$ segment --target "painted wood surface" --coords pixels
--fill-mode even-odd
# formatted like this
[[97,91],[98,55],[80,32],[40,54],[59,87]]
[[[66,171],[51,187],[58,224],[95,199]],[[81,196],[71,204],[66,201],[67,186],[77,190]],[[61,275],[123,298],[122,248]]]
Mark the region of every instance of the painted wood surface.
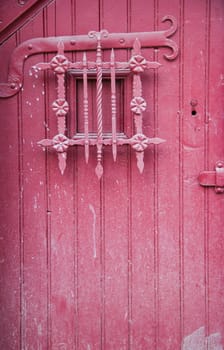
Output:
[[[178,30],[174,37],[180,49],[177,59],[169,62],[163,56],[169,49],[141,50],[147,58],[162,64],[158,71],[146,71],[142,77],[144,95],[148,105],[143,122],[143,132],[150,137],[161,136],[167,143],[146,150],[144,160],[145,166],[143,174],[138,174],[135,153],[126,146],[118,147],[117,162],[113,161],[111,149],[105,148],[103,156],[104,174],[100,182],[94,174],[96,150],[90,147],[89,164],[85,164],[84,147],[76,147],[68,152],[67,167],[63,176],[59,173],[56,157],[50,152],[45,153],[36,145],[39,140],[54,136],[57,131],[56,119],[50,105],[56,99],[55,80],[52,74],[32,71],[30,67],[44,60],[48,63],[54,54],[36,55],[27,59],[24,69],[25,75],[23,90],[11,98],[0,99],[1,122],[0,213],[0,286],[1,308],[0,327],[1,331],[0,346],[2,350],[26,349],[81,350],[219,350],[224,348],[224,276],[223,271],[224,195],[215,193],[214,189],[200,187],[197,178],[201,170],[213,170],[216,162],[224,159],[224,111],[223,92],[224,33],[223,29],[224,5],[222,0],[175,0],[171,1],[145,0],[96,1],[82,0],[55,0],[39,9],[10,36],[5,38],[0,48],[0,82],[7,82],[7,67],[12,50],[25,40],[38,37],[86,34],[91,30],[107,29],[110,33],[162,30],[168,25],[160,20],[167,14],[173,15],[178,21]],[[69,136],[84,130],[77,118],[82,112],[82,83],[76,84],[69,76],[67,87],[71,109],[68,116],[67,127]],[[132,94],[130,81],[117,83],[119,122],[118,128],[131,134],[133,130],[130,102]],[[106,127],[110,128],[111,107],[106,103],[104,110]],[[119,60],[126,61],[131,54],[125,50],[118,50],[114,53]],[[95,107],[93,101],[89,106],[89,115],[93,116],[90,124],[94,133],[96,124],[94,120]],[[110,89],[108,81],[105,86],[104,99],[109,101]],[[82,53],[68,53],[69,59],[82,58]],[[87,94],[94,97],[94,83]],[[197,99],[193,114],[191,101]],[[88,57],[95,59],[95,52],[90,52]]]

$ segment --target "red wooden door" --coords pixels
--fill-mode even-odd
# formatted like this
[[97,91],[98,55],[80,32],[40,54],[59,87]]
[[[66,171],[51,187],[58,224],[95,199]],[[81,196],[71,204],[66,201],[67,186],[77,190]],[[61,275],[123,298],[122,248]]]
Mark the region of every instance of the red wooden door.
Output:
[[[143,121],[143,133],[150,137],[159,136],[167,141],[161,145],[150,145],[145,152],[143,174],[137,170],[135,152],[127,145],[119,146],[116,163],[113,159],[110,146],[103,147],[103,163],[104,173],[100,181],[95,175],[96,147],[90,147],[89,163],[85,163],[83,146],[72,146],[68,151],[66,168],[63,177],[58,169],[57,157],[52,151],[43,152],[36,142],[47,137],[52,138],[57,132],[57,122],[51,106],[57,95],[55,78],[51,72],[34,71],[30,68],[40,62],[49,62],[55,54],[43,53],[32,55],[25,60],[23,86],[15,96],[0,99],[1,121],[0,138],[1,146],[1,208],[0,212],[1,326],[0,349],[5,350],[24,349],[81,350],[221,350],[224,346],[224,300],[223,259],[224,194],[216,192],[214,186],[200,186],[198,177],[200,172],[213,170],[212,174],[203,173],[201,182],[223,188],[222,173],[215,171],[216,161],[224,161],[223,78],[224,5],[222,0],[182,1],[132,0],[108,1],[71,0],[33,1],[14,1],[13,16],[8,15],[8,2],[3,0],[1,15],[3,30],[0,37],[1,84],[8,81],[7,71],[11,54],[15,48],[30,38],[86,34],[91,30],[107,29],[111,33],[160,31],[169,28],[170,24],[160,22],[166,14],[176,17],[178,29],[171,39],[178,44],[179,53],[176,59],[170,61],[163,57],[170,52],[168,48],[142,49],[144,56],[151,61],[157,61],[163,65],[157,70],[146,70],[142,76],[142,89],[147,105]],[[83,132],[83,108],[79,102],[83,99],[83,82],[70,74],[66,80],[66,92],[70,105],[66,126],[68,136]],[[133,133],[133,123],[130,111],[131,81],[122,77],[116,81],[118,118],[116,130],[120,133]],[[104,79],[103,90],[105,131],[110,133],[110,80]],[[91,133],[96,133],[95,98],[95,81],[93,77],[88,90]],[[127,61],[130,56],[130,49],[116,50],[116,60]],[[73,61],[82,57],[75,51],[66,55]],[[88,58],[94,61],[97,52],[88,52]]]

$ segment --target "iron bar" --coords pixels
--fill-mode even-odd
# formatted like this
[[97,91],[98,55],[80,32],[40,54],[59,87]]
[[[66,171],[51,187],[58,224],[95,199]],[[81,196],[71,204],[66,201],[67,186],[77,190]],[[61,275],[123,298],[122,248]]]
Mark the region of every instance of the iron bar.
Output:
[[[52,108],[57,118],[58,124],[58,134],[51,139],[44,139],[37,143],[43,147],[51,147],[58,153],[59,167],[63,175],[66,165],[67,151],[69,146],[80,145],[84,146],[85,150],[85,159],[87,164],[89,157],[89,146],[96,146],[97,150],[97,165],[95,171],[100,180],[103,173],[102,154],[103,145],[112,145],[112,155],[115,162],[117,155],[117,147],[126,144],[130,145],[136,153],[138,169],[142,173],[144,166],[144,150],[151,144],[159,144],[165,141],[159,138],[149,138],[143,134],[142,125],[143,113],[146,108],[146,102],[142,96],[142,87],[141,74],[146,69],[152,68],[155,69],[161,65],[157,62],[148,62],[141,54],[141,45],[138,39],[134,41],[132,56],[128,62],[115,62],[115,58],[114,49],[112,48],[109,62],[103,62],[102,57],[102,39],[107,37],[108,33],[103,30],[100,32],[89,32],[89,38],[96,38],[96,58],[95,62],[87,61],[86,51],[81,62],[70,62],[64,54],[64,46],[63,42],[58,42],[58,52],[49,63],[38,63],[33,69],[40,70],[50,69],[57,75],[57,99],[52,103]],[[77,135],[71,139],[65,136],[66,124],[66,115],[69,109],[68,101],[66,101],[65,80],[65,75],[68,71],[83,79],[83,106],[84,134]],[[129,138],[122,133],[117,133],[116,77],[121,74],[121,70],[126,73],[131,71],[133,76],[132,89],[132,99],[130,105],[131,110],[133,114],[135,125],[135,134]],[[111,88],[111,118],[112,130],[110,134],[103,133],[103,76],[106,72],[110,78]],[[96,75],[96,108],[97,132],[95,136],[89,132],[88,79],[89,75]]]
[[84,118],[84,124],[85,142],[85,157],[86,163],[88,163],[89,155],[89,130],[88,111],[88,86],[87,67],[87,61],[86,54],[84,51],[83,58],[83,100]]
[[112,152],[114,161],[116,161],[117,155],[117,151],[116,132],[116,86],[115,67],[115,58],[114,51],[112,48],[111,53],[111,100],[112,120]]

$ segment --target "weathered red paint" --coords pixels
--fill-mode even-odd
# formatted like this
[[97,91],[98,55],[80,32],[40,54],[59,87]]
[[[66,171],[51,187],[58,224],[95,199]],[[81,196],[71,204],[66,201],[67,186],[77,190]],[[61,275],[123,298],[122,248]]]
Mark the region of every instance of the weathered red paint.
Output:
[[[224,348],[223,242],[224,210],[223,194],[217,194],[213,189],[223,184],[215,165],[224,160],[223,88],[224,36],[223,25],[224,5],[222,0],[185,1],[141,0],[123,1],[55,0],[37,13],[33,13],[29,21],[20,25],[10,37],[6,37],[0,49],[0,83],[12,83],[7,72],[11,54],[22,52],[17,57],[19,67],[18,76],[23,87],[10,97],[0,99],[1,121],[0,147],[1,151],[0,185],[1,189],[0,231],[1,325],[0,349],[4,349],[149,350],[215,350]],[[96,164],[96,148],[89,147],[88,165],[86,164],[84,146],[69,147],[67,154],[67,169],[62,177],[57,168],[57,160],[51,152],[41,152],[36,142],[43,139],[51,139],[58,133],[57,106],[52,109],[52,102],[58,99],[55,78],[51,71],[35,72],[29,69],[41,62],[51,62],[57,51],[58,38],[83,36],[91,30],[107,29],[109,33],[127,33],[156,32],[161,30],[161,18],[168,14],[176,18],[178,29],[171,38],[179,49],[179,55],[170,62],[163,57],[170,50],[163,46],[158,49],[142,47],[141,54],[146,60],[163,64],[159,70],[145,70],[141,77],[142,95],[148,104],[143,116],[142,132],[153,137],[158,135],[167,141],[158,148],[153,146],[144,153],[144,171],[141,175],[136,167],[135,153],[125,145],[117,148],[116,163],[110,147],[103,147],[103,176],[100,181],[93,174]],[[65,108],[67,122],[65,131],[70,140],[75,135],[85,138],[86,100],[88,94],[88,133],[97,136],[97,119],[95,98],[97,93],[95,77],[86,90],[82,73],[79,77],[69,73],[65,83],[66,98],[70,109]],[[115,87],[117,115],[116,133],[122,136],[136,134],[129,102],[133,99],[132,78],[127,75],[117,77]],[[112,138],[111,79],[110,74],[103,80],[102,111],[106,129]],[[44,55],[45,47],[23,60],[29,49],[22,45],[38,38],[52,38],[52,49]],[[70,62],[86,62],[81,51],[73,54],[70,42],[65,45],[65,54]],[[115,62],[129,62],[132,52],[114,47]],[[96,62],[96,41],[92,39],[93,48],[87,54],[87,60]],[[201,172],[214,187],[201,186],[198,177]],[[111,62],[111,46],[102,54],[102,62]]]
[[0,32],[4,31],[8,27],[12,24],[27,11],[39,1],[37,0],[17,0],[8,2],[4,1],[1,1],[0,6],[1,19],[0,24]]

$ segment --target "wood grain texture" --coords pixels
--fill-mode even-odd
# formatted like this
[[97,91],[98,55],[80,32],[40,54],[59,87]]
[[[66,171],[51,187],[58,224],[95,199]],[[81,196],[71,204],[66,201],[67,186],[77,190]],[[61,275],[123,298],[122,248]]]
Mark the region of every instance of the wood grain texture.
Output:
[[[67,167],[63,177],[58,170],[56,158],[51,151],[43,153],[36,143],[43,138],[52,138],[57,132],[57,121],[51,106],[57,95],[55,78],[52,72],[32,72],[30,67],[39,62],[49,62],[54,54],[37,55],[27,58],[24,69],[25,75],[23,90],[16,96],[0,101],[1,126],[0,211],[1,330],[0,349],[99,350],[190,350],[189,343],[195,349],[212,350],[224,348],[223,287],[223,253],[224,199],[211,188],[200,187],[197,178],[201,171],[214,169],[215,163],[224,158],[223,91],[224,78],[223,73],[223,32],[224,6],[222,0],[176,0],[168,2],[160,0],[123,0],[112,2],[108,0],[58,0],[49,2],[0,46],[1,81],[6,81],[7,66],[12,50],[20,43],[30,38],[76,34],[86,34],[91,30],[107,29],[110,33],[164,30],[168,24],[160,22],[165,15],[173,15],[178,21],[178,30],[173,38],[180,47],[179,56],[173,61],[167,61],[163,56],[169,49],[142,49],[142,54],[148,59],[162,64],[158,71],[147,70],[142,76],[142,95],[148,104],[143,119],[143,133],[149,137],[162,137],[167,142],[158,146],[151,145],[145,152],[143,174],[138,173],[135,154],[127,145],[117,147],[117,161],[114,162],[110,146],[104,146],[102,154],[104,174],[100,182],[95,175],[97,148],[90,146],[88,165],[85,161],[84,147],[76,146],[68,151]],[[67,98],[70,105],[66,128],[68,137],[84,132],[83,85],[81,79],[76,83],[73,74],[67,77]],[[130,105],[132,94],[131,78],[123,78],[116,82],[117,131],[132,136],[134,128]],[[88,80],[88,112],[89,132],[97,133],[96,109],[96,79]],[[112,127],[110,79],[103,79],[103,132],[110,132]],[[115,50],[115,61],[127,61],[131,54],[130,50]],[[66,53],[71,61],[82,60],[83,52]],[[110,50],[104,50],[102,59],[110,62]],[[96,60],[96,52],[87,52],[88,60]],[[193,109],[191,100],[198,100]]]

